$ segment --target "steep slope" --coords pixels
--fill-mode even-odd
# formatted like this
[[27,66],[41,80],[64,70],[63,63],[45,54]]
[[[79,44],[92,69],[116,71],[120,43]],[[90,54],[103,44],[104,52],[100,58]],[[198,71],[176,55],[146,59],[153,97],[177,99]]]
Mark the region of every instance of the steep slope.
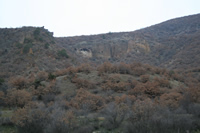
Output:
[[[11,29],[0,29],[0,126],[0,133],[6,128],[11,128],[13,132],[44,132],[48,133],[55,132],[122,132],[129,133],[136,132],[140,133],[153,132],[171,133],[184,132],[192,132],[197,133],[200,128],[200,116],[199,112],[200,108],[200,70],[199,66],[200,40],[200,14],[172,20],[166,22],[133,32],[119,33],[111,33],[98,35],[61,38],[54,38],[52,33],[43,28],[26,27]],[[178,69],[185,68],[185,71],[177,71],[172,69]],[[150,63],[163,68],[161,68],[149,65]],[[172,68],[170,71],[165,68]],[[133,63],[134,61],[142,63]]]
[[42,27],[41,28],[31,27],[26,27],[10,29],[0,29],[0,77],[7,78],[13,75],[23,75],[29,73],[35,73],[39,71],[53,71],[57,69],[61,69],[71,65],[76,65],[87,62],[97,64],[107,61],[114,63],[121,62],[130,63],[135,62],[139,62],[172,69],[178,69],[182,68],[187,69],[199,67],[200,61],[200,37],[200,14],[197,14],[167,21],[156,25],[132,32],[116,33],[111,33],[96,35],[86,36],[64,37],[54,38],[52,33]]
[[71,62],[67,58],[63,57],[58,54],[63,48],[56,45],[54,40],[53,33],[52,33],[47,30],[43,28],[27,27],[21,27],[23,28],[7,29],[0,29],[0,77],[3,78],[7,78],[11,76],[20,75],[24,75],[30,73],[36,73],[43,70],[50,71],[62,68],[67,66],[65,65]]
[[117,33],[110,33],[98,35],[86,36],[68,37],[56,38],[57,44],[73,51],[77,57],[88,57],[91,61],[100,62],[107,60],[114,62],[119,62],[123,61],[128,63],[135,61],[164,67],[169,68],[180,68],[197,67],[200,62],[199,57],[199,51],[200,37],[199,39],[200,31],[200,14],[173,19],[156,25],[139,30],[133,32]]

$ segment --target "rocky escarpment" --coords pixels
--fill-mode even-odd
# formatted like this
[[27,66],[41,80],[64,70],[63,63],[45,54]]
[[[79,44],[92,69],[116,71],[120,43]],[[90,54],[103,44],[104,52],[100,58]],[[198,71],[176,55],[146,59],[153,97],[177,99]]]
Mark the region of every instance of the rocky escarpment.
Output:
[[56,40],[57,44],[68,49],[74,53],[75,53],[75,56],[80,57],[86,58],[97,61],[100,60],[105,60],[116,61],[116,60],[120,61],[124,61],[128,62],[133,60],[138,61],[146,56],[151,53],[151,49],[160,44],[156,43],[153,43],[149,41],[144,38],[140,38],[136,36],[133,36],[129,33],[109,33],[107,34],[98,35],[92,36],[86,36],[74,37],[74,39],[70,38],[56,38]]

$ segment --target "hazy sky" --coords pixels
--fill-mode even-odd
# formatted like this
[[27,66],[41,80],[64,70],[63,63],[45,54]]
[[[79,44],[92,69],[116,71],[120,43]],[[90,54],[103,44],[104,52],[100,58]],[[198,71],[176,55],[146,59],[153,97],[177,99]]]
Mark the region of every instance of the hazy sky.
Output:
[[50,31],[54,32],[54,36],[64,36],[87,35],[112,32],[131,31],[149,26],[170,19],[183,16],[200,13],[200,0],[0,0],[0,28],[12,28],[26,26],[43,26]]

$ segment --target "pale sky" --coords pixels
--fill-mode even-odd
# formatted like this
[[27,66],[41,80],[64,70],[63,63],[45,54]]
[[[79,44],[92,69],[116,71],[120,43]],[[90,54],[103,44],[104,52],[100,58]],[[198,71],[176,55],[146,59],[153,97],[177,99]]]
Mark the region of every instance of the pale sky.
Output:
[[150,26],[173,18],[185,16],[200,13],[200,0],[0,0],[0,28],[13,28],[25,26],[43,26],[50,31],[53,32],[56,37],[83,35],[89,35],[112,32],[132,31]]

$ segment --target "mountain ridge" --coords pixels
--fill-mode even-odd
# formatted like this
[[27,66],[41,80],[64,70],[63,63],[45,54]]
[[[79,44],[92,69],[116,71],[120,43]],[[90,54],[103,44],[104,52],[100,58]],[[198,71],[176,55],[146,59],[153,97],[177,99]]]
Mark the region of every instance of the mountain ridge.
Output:
[[[196,43],[192,49],[198,46],[199,40],[197,37],[199,34],[200,26],[199,21],[200,23],[200,14],[195,14],[197,15],[192,15],[184,17],[174,19],[166,21],[162,23],[155,25],[139,30],[131,32],[113,33],[102,34],[98,35],[86,36],[64,37],[56,38],[58,45],[65,47],[75,52],[80,53],[80,49],[78,52],[75,50],[77,47],[81,49],[90,49],[92,54],[93,54],[95,59],[102,58],[105,60],[116,62],[124,61],[128,63],[134,61],[146,63],[150,63],[152,65],[160,66],[174,69],[183,67],[180,65],[176,64],[176,66],[171,65],[174,59],[172,58],[178,56],[176,53],[179,53],[179,55],[183,56],[180,50],[183,49],[187,54],[187,46],[191,43]],[[189,67],[194,67],[197,65],[192,63]],[[119,55],[122,59],[118,59]],[[151,56],[154,59],[150,59]],[[127,59],[131,57],[133,59]],[[184,68],[188,67],[186,65]],[[181,61],[184,63],[185,61]]]
[[[30,71],[29,68],[33,69],[46,70],[50,71],[63,68],[72,65],[77,65],[83,63],[87,63],[100,64],[107,61],[114,63],[126,62],[125,63],[139,62],[169,69],[190,69],[198,67],[200,63],[200,44],[200,14],[197,14],[166,21],[162,23],[138,30],[132,32],[112,33],[103,34],[88,36],[62,37],[53,37],[53,33],[42,27],[26,27],[9,29],[9,28],[0,29],[0,38],[1,72],[4,73],[15,72],[19,71],[18,74],[23,70]],[[68,54],[69,58],[61,57],[57,54],[62,51],[63,50],[64,54]],[[21,67],[14,64],[21,64]]]

